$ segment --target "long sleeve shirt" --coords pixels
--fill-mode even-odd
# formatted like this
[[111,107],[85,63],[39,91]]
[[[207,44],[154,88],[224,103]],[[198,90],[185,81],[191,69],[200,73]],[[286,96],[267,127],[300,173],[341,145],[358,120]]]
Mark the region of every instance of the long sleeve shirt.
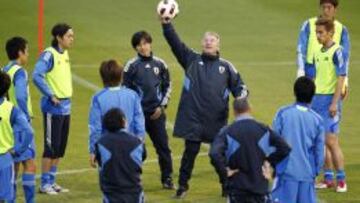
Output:
[[120,108],[124,112],[126,119],[127,123],[126,130],[137,137],[141,140],[144,140],[145,134],[145,121],[144,116],[141,105],[141,100],[135,91],[132,90],[125,87],[117,86],[119,87],[115,87],[105,88],[94,95],[92,99],[90,108],[88,125],[89,123],[89,152],[93,154],[94,152],[94,146],[97,141],[105,131],[102,125],[102,120],[107,111],[113,108]]
[[323,121],[320,116],[306,105],[298,103],[280,108],[275,117],[273,123],[273,130],[281,137],[287,141],[292,148],[288,162],[282,166],[284,168],[283,172],[277,174],[285,178],[300,181],[314,181],[315,177],[319,174],[324,162],[324,147],[325,133]]

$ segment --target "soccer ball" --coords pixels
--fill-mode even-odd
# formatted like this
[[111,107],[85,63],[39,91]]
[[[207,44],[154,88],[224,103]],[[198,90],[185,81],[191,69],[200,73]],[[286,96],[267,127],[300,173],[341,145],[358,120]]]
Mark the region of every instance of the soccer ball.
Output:
[[174,0],[161,0],[158,5],[157,7],[157,11],[159,15],[163,18],[168,21],[169,20],[173,19],[179,12],[179,8],[178,3]]

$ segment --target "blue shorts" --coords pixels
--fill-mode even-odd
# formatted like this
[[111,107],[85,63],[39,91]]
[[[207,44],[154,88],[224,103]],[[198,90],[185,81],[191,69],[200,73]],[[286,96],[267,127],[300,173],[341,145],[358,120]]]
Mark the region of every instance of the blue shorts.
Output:
[[274,179],[274,184],[272,194],[272,199],[274,203],[316,203],[316,192],[314,184],[316,183],[312,182],[306,182],[293,180],[283,179],[280,177],[276,177],[275,181]]
[[35,144],[34,137],[31,144],[30,144],[28,149],[20,155],[19,156],[15,156],[14,158],[14,162],[17,163],[28,160],[35,159]]
[[342,103],[343,102],[339,101],[338,106],[338,111],[336,115],[337,116],[332,117],[330,116],[329,109],[330,106],[333,98],[333,95],[315,95],[312,101],[312,109],[322,117],[325,125],[325,129],[326,133],[339,134],[340,130],[340,123],[342,111]]
[[0,169],[0,184],[1,182],[0,189],[0,200],[13,200],[14,194],[14,187],[13,185],[15,181],[15,177],[14,166],[12,163],[11,165],[4,168]]

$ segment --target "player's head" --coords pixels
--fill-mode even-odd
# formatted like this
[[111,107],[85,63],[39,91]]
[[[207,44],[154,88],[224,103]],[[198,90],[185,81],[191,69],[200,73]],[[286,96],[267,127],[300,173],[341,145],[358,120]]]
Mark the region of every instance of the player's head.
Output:
[[105,114],[102,122],[105,129],[110,132],[116,132],[126,127],[126,120],[125,115],[121,109],[117,108],[112,108],[106,113]]
[[335,21],[324,18],[319,18],[316,22],[316,33],[317,39],[319,43],[324,45],[325,44],[332,40],[332,38],[334,34],[334,22]]
[[205,32],[205,33],[202,40],[202,49],[203,53],[211,55],[215,55],[219,52],[220,48],[220,38],[219,34],[218,34],[214,32]]
[[52,29],[51,33],[53,37],[52,44],[53,47],[59,47],[66,50],[67,49],[68,49],[72,46],[74,39],[74,32],[71,26],[65,23],[57,23]]
[[103,83],[104,87],[112,87],[119,86],[122,78],[123,71],[123,67],[120,65],[114,60],[108,60],[102,62],[99,70]]
[[151,54],[152,49],[151,46],[152,42],[152,38],[150,34],[148,32],[144,31],[140,31],[135,33],[134,33],[131,40],[132,47],[141,55],[144,56],[150,56]]
[[338,4],[338,0],[320,0],[320,5],[321,15],[324,19],[325,18],[332,20],[335,18],[336,13],[336,9],[339,3]]
[[250,113],[251,111],[251,106],[248,100],[248,98],[236,98],[238,99],[234,99],[233,104],[233,108],[235,116],[237,116],[243,114]]
[[299,77],[296,81],[294,85],[294,92],[296,99],[297,102],[303,103],[310,104],[315,93],[315,84],[312,79],[309,78],[305,76],[301,77]]
[[11,81],[10,76],[6,73],[0,70],[0,98],[3,98],[7,94],[9,87],[10,89]]
[[9,60],[17,60],[20,64],[21,65],[25,65],[28,61],[29,52],[28,51],[28,43],[25,38],[19,37],[13,37],[6,42],[6,49],[7,55]]

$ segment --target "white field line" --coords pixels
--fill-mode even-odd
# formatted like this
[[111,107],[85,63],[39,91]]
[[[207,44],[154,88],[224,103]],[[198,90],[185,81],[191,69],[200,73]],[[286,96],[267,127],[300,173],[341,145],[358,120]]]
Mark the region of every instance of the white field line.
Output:
[[[67,175],[83,173],[92,171],[96,171],[97,169],[88,167],[90,168],[75,169],[71,170],[67,170],[61,171],[56,173],[56,175]],[[149,160],[145,160],[144,165],[150,164],[153,163],[157,163],[158,161],[158,159],[153,159]],[[199,156],[206,156],[209,154],[206,152],[202,152],[197,155]],[[179,160],[183,157],[181,156],[173,156],[173,160]],[[39,173],[37,176],[36,174],[36,179],[42,178],[41,177],[41,175]],[[20,182],[20,179],[17,181]]]

